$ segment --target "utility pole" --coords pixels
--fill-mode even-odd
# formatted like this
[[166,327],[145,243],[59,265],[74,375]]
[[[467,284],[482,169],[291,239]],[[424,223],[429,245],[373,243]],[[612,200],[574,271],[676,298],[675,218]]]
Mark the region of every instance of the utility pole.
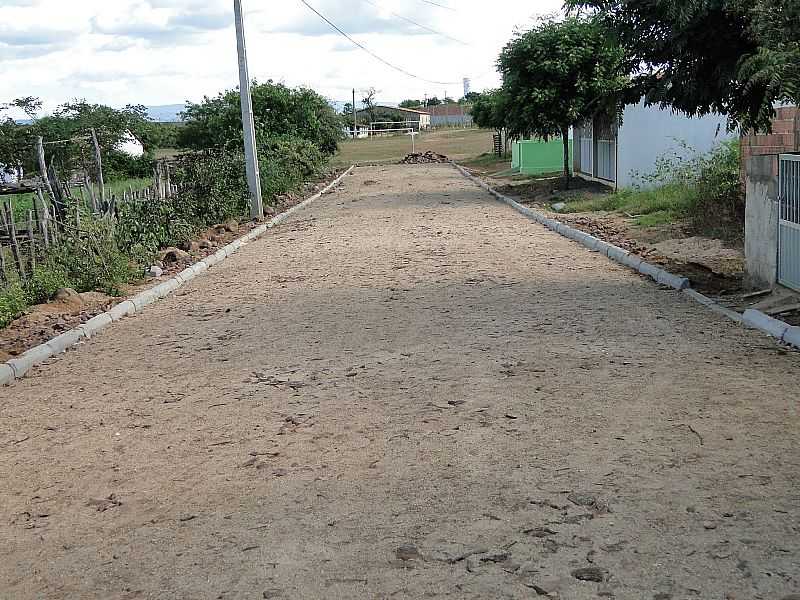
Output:
[[353,113],[353,125],[354,123],[353,132],[353,139],[356,140],[357,138],[357,118],[356,99],[356,95],[355,88],[353,88],[352,95],[353,101],[352,105]]
[[253,116],[249,74],[247,60],[242,6],[241,0],[234,0],[234,6],[237,40],[240,86],[241,107],[244,137],[244,144],[248,185],[251,198],[251,216],[254,220],[263,218],[263,203],[254,124]]

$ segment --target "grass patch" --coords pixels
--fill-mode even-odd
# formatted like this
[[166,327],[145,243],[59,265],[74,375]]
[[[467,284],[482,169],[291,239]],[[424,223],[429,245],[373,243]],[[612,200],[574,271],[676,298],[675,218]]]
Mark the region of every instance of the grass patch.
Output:
[[[433,151],[457,160],[468,159],[485,153],[493,147],[493,130],[475,129],[455,129],[424,132],[415,138],[415,152]],[[377,137],[340,142],[339,152],[333,158],[333,166],[348,166],[355,163],[397,163],[412,151],[411,137],[407,135]]]
[[623,213],[635,219],[637,225],[648,227],[669,223],[688,217],[692,212],[696,204],[696,193],[694,189],[682,183],[671,183],[655,189],[626,189],[603,196],[587,197],[580,197],[567,202],[563,212],[569,213],[602,211]]

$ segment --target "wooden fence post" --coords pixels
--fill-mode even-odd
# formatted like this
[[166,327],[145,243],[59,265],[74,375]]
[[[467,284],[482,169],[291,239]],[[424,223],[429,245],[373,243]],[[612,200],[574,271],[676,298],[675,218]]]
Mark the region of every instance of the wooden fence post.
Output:
[[40,187],[36,189],[36,196],[33,200],[34,206],[38,206],[40,203],[42,209],[37,218],[39,225],[40,231],[42,235],[45,248],[49,248],[49,231],[48,233],[49,211]]
[[36,241],[33,216],[33,211],[29,209],[28,214],[28,223],[27,221],[30,247],[30,268],[32,275],[35,271],[36,267]]
[[37,139],[37,157],[41,176],[51,198],[55,198],[49,178],[48,170],[45,157],[43,138],[44,137],[40,136]]
[[10,236],[12,252],[16,265],[21,277],[26,278],[24,267],[16,234],[16,229],[14,219],[13,209],[9,201],[4,206],[4,224]]
[[97,175],[100,192],[100,199],[103,204],[105,203],[105,194],[104,179],[102,167],[102,162],[101,151],[95,129],[91,128],[91,135],[95,151],[95,156],[97,168]]

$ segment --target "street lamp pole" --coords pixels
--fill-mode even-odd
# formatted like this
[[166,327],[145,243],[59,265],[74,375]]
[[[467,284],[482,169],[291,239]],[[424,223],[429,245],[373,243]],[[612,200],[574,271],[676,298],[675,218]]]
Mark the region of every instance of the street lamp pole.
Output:
[[249,74],[247,60],[242,6],[241,0],[234,0],[234,6],[237,41],[240,87],[241,107],[244,137],[244,146],[246,162],[246,168],[248,183],[251,199],[251,218],[260,219],[264,216],[260,174],[257,153],[257,148],[253,116]]

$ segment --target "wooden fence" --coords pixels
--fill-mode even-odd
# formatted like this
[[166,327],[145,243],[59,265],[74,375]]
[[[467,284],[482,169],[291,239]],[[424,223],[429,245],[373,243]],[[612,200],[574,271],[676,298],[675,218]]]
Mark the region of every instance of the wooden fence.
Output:
[[[93,130],[92,135],[81,138],[91,140],[95,149],[95,181],[91,180],[88,168],[62,179],[53,167],[47,164],[44,149],[48,143],[39,138],[36,149],[40,171],[39,178],[30,184],[15,187],[4,186],[0,191],[0,281],[9,282],[14,274],[24,282],[34,271],[38,260],[45,256],[51,247],[67,237],[81,232],[81,217],[86,215],[114,222],[121,204],[132,202],[148,202],[171,198],[183,192],[185,185],[172,183],[173,169],[168,160],[157,161],[154,166],[152,184],[142,189],[129,188],[119,195],[107,193],[102,171],[102,162],[96,136]],[[31,196],[30,208],[22,210],[9,199],[25,194]],[[61,143],[77,140],[78,138],[54,142]]]

